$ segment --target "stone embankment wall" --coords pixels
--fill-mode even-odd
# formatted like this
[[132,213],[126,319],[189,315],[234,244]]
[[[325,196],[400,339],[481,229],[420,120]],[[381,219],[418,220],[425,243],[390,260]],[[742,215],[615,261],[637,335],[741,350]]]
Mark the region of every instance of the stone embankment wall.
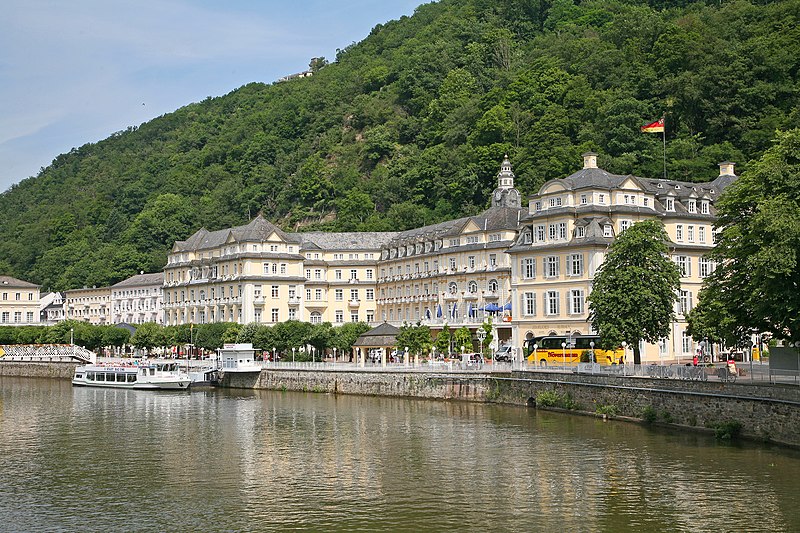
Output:
[[76,367],[81,365],[76,363],[60,362],[23,362],[3,361],[0,365],[0,377],[4,376],[13,377],[28,377],[47,378],[72,379]]
[[533,406],[541,392],[559,398],[564,408],[585,413],[606,412],[616,416],[640,419],[649,416],[657,423],[703,429],[734,421],[742,423],[742,436],[800,447],[800,388],[793,386],[740,384],[598,376],[556,373],[524,372],[491,375],[468,373],[439,374],[404,372],[283,370],[265,370],[258,374],[229,374],[224,377],[223,386],[245,388],[437,399],[498,403]]

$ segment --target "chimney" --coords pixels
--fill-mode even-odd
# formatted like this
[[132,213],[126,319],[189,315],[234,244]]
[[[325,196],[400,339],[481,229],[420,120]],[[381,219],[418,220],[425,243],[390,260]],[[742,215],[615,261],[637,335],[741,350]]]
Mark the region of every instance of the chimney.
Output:
[[591,152],[586,153],[582,154],[584,161],[583,169],[597,168],[597,153]]
[[719,162],[720,172],[720,176],[735,175],[734,166],[735,168],[735,162],[725,161],[720,163]]

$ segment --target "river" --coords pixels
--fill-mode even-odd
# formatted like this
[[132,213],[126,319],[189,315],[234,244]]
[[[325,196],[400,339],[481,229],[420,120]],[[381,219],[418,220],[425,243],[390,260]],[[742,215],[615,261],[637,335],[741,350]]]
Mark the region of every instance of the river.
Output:
[[359,531],[800,531],[800,507],[796,503],[800,474],[800,452],[751,444],[725,444],[708,436],[516,407],[304,393],[205,389],[175,393],[73,388],[68,381],[0,377],[0,531]]

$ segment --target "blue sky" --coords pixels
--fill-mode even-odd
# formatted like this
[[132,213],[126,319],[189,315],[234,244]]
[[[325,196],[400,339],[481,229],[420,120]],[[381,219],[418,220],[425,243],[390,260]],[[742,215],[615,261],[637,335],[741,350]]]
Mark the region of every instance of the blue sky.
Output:
[[50,164],[56,156],[88,142],[94,142],[208,96],[220,96],[252,81],[271,82],[282,76],[304,70],[313,56],[335,57],[335,50],[363,39],[376,24],[411,14],[423,0],[256,1],[252,0],[146,0],[128,1],[106,0],[4,0],[0,22],[0,193]]

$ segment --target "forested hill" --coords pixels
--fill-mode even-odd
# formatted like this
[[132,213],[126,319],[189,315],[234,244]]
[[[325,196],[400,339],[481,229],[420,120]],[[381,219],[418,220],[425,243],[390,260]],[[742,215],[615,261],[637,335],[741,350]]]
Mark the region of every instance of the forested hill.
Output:
[[721,160],[734,160],[741,170],[768,147],[776,131],[800,124],[798,72],[800,57],[800,0],[768,2],[720,1],[715,2],[612,0],[573,2],[569,0],[444,0],[419,7],[414,16],[376,26],[367,38],[344,49],[312,77],[269,85],[253,82],[222,97],[208,99],[62,155],[39,174],[0,194],[0,271],[54,289],[111,284],[139,271],[160,271],[173,240],[184,239],[201,226],[212,230],[239,224],[260,212],[288,229],[399,230],[469,214],[485,208],[504,152],[510,154],[522,194],[530,194],[547,179],[565,176],[578,168],[582,151],[599,151],[601,166],[611,171],[651,177],[662,176],[662,136],[639,133],[639,126],[666,113],[668,170],[671,178],[702,181],[713,177]]

